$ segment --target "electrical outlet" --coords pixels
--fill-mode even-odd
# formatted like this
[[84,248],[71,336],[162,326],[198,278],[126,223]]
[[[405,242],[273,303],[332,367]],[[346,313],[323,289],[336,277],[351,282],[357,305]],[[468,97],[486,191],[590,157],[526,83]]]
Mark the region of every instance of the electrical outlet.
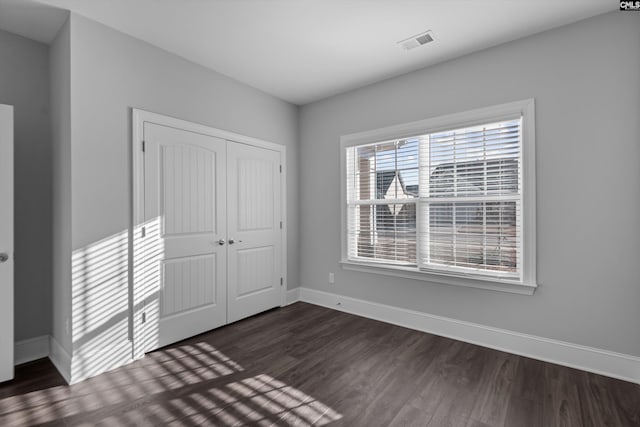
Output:
[[335,282],[335,277],[333,272],[330,272],[329,275],[329,282],[330,284],[334,284]]

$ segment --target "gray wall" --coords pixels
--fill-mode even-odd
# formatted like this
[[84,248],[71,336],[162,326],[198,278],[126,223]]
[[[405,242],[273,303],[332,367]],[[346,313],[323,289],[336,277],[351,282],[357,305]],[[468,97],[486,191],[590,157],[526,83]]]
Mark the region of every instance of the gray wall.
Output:
[[49,127],[49,83],[48,46],[4,31],[0,31],[0,103],[14,105],[15,121],[15,149],[14,153],[15,189],[15,337],[17,341],[50,333],[51,300],[51,274],[52,270],[51,253],[51,151]]
[[70,322],[71,310],[71,123],[70,99],[71,95],[70,54],[70,25],[68,20],[58,33],[50,48],[51,127],[52,155],[52,195],[53,251],[52,318],[51,334],[67,352],[71,351],[71,336],[68,332],[66,322]]
[[[290,286],[299,286],[297,182],[298,178],[298,108],[283,101],[85,18],[72,14],[71,19],[71,157],[72,237],[74,289],[74,346],[95,347],[111,344],[99,344],[102,336],[113,340],[125,338],[123,312],[126,307],[128,265],[126,259],[129,248],[120,238],[130,228],[132,207],[131,144],[131,108],[135,107],[278,143],[287,146],[288,189],[288,276]],[[114,255],[107,259],[114,263],[101,275],[91,277],[91,271],[99,267],[100,246]]]
[[[73,195],[74,222],[73,247],[76,249],[126,227],[130,217],[131,181],[130,108],[135,107],[278,143],[287,146],[288,189],[288,275],[290,286],[295,288],[299,282],[298,264],[297,199],[298,168],[296,160],[298,156],[298,111],[297,107],[193,63],[83,17],[74,15],[74,29],[72,33],[73,93],[72,105],[74,138],[81,142],[73,146],[73,154],[83,161],[74,161]],[[98,190],[89,180],[102,179]]]
[[[301,114],[301,286],[515,331],[640,356],[638,329],[640,322],[640,261],[640,191],[640,78],[640,14],[613,12],[463,57],[302,107]],[[538,290],[532,297],[346,271],[340,269],[339,139],[340,135],[528,98],[536,99]],[[336,272],[336,285],[326,283],[329,271]]]

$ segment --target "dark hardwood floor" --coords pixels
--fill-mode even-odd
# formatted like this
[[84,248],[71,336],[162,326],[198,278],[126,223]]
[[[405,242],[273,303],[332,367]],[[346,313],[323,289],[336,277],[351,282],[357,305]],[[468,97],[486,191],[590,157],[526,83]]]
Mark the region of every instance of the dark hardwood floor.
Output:
[[16,380],[0,385],[0,426],[94,425],[115,426],[259,425],[404,426],[545,426],[640,426],[640,386],[629,383],[407,329],[303,303],[297,303],[287,307],[270,311],[148,354],[143,360],[68,387],[46,358],[16,368]]

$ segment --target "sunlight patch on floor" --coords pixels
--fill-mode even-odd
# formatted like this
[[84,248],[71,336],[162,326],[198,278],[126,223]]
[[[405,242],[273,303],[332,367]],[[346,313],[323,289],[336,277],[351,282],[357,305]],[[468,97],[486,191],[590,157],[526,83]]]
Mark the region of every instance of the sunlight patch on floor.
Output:
[[[73,425],[93,425],[96,421],[110,426],[133,425],[171,425],[182,426],[204,423],[214,425],[294,425],[299,426],[324,425],[341,418],[339,413],[310,395],[266,374],[244,377],[243,367],[207,342],[197,342],[177,346],[151,353],[144,359],[133,364],[71,386],[59,386],[0,399],[0,425],[34,425],[63,420]],[[192,388],[211,381],[213,386],[203,391],[188,392]]]

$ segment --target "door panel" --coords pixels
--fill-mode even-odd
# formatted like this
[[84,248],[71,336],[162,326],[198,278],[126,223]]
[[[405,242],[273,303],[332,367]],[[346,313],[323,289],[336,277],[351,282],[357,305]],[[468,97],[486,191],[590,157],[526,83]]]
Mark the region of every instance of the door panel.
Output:
[[189,310],[202,307],[216,303],[216,290],[211,286],[216,275],[217,254],[208,254],[200,256],[172,259],[162,262],[163,276],[164,280],[163,284],[162,305],[161,313],[163,317],[179,314]]
[[[275,201],[271,198],[276,179],[274,175],[274,167],[279,168],[279,156],[274,157],[272,151],[240,144],[232,142],[233,146],[229,153],[230,162],[235,162],[236,173],[232,175],[235,181],[230,184],[236,187],[237,204],[230,204],[231,208],[237,207],[236,211],[228,213],[232,217],[237,218],[237,230],[241,232],[248,232],[264,230],[268,231],[273,229],[274,221]],[[253,158],[250,156],[263,157],[268,154],[270,158]]]
[[237,281],[237,297],[243,297],[264,291],[271,290],[272,284],[272,278],[274,277],[275,257],[273,246],[255,248],[236,250],[238,272]]
[[145,154],[145,224],[149,224],[145,245],[147,249],[146,262],[152,266],[155,291],[145,303],[147,351],[226,324],[226,271],[227,257],[225,244],[219,244],[219,239],[226,239],[226,140],[156,124],[144,123]]
[[13,107],[6,105],[0,105],[0,382],[12,379],[14,375],[14,296],[13,225],[13,209],[14,205],[13,186]]
[[229,174],[227,198],[228,202],[228,234],[229,238],[228,255],[228,321],[232,322],[280,305],[281,281],[281,254],[282,242],[280,225],[281,195],[280,170],[280,154],[274,151],[229,141],[227,152],[227,165]]

